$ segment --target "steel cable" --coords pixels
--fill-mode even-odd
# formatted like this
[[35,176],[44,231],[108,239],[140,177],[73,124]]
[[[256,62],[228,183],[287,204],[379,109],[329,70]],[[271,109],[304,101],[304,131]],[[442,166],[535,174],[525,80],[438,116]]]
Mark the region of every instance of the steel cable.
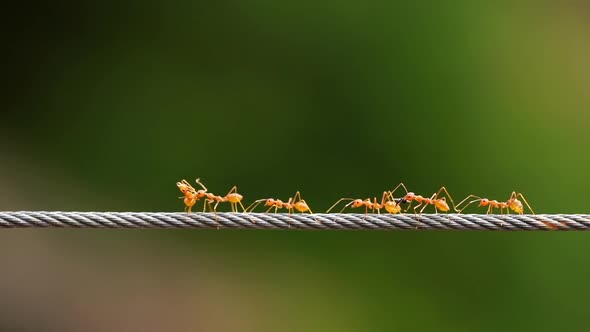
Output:
[[590,230],[590,215],[555,214],[535,215],[439,214],[315,214],[255,213],[194,213],[144,212],[66,212],[21,211],[17,212],[0,212],[0,228],[41,228],[45,227],[70,228],[202,228],[273,229],[358,230],[478,230],[501,231],[534,230]]

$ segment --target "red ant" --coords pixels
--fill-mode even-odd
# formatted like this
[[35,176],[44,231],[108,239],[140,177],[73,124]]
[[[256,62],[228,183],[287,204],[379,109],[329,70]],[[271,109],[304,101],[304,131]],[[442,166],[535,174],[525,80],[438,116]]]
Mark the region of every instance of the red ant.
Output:
[[341,213],[348,207],[354,208],[365,207],[365,215],[370,208],[372,213],[376,209],[378,214],[383,207],[390,213],[395,214],[401,212],[401,208],[400,204],[402,201],[402,199],[397,199],[397,200],[393,198],[392,192],[383,192],[381,203],[378,203],[375,196],[372,202],[369,198],[363,200],[361,199],[346,198],[342,198],[335,203],[328,209],[326,213],[328,213],[343,200],[351,200],[351,202],[347,204],[341,209],[339,213]]
[[508,200],[504,202],[500,202],[496,200],[491,200],[474,195],[470,195],[461,201],[457,206],[459,206],[469,199],[472,198],[477,198],[469,202],[460,210],[457,212],[460,213],[470,205],[475,202],[480,202],[479,206],[488,208],[486,213],[488,214],[492,213],[494,208],[500,208],[500,213],[502,214],[505,208],[509,215],[510,209],[519,214],[524,214],[524,208],[522,202],[518,198],[519,196],[523,200],[528,208],[532,214],[535,214],[525,198],[521,193],[517,193],[513,191],[510,196]]
[[[416,215],[416,209],[423,205],[422,209],[418,212],[421,214],[425,209],[429,205],[433,205],[435,209],[435,213],[438,213],[438,210],[445,212],[451,211],[446,199],[447,196],[452,203],[454,211],[457,211],[453,200],[447,189],[443,186],[435,193],[429,198],[424,197],[416,194],[412,192],[408,192],[407,189],[403,183],[401,183],[391,192],[395,192],[400,186],[406,191],[406,195],[401,200],[405,202],[410,202],[410,204],[405,211],[408,211],[411,206],[413,201],[418,202],[418,205],[413,208]],[[444,190],[446,197],[438,198]]]
[[[286,208],[290,214],[295,210],[296,210],[302,213],[307,212],[313,214],[311,210],[305,200],[301,199],[301,195],[298,190],[293,197],[289,198],[287,202],[284,202],[278,199],[269,198],[267,199],[260,199],[253,202],[246,210],[253,211],[260,203],[265,202],[264,206],[268,206],[267,212],[274,208],[276,213],[278,209]],[[296,199],[299,198],[299,200]]]
[[242,201],[243,197],[241,194],[237,193],[237,186],[234,186],[226,195],[222,197],[220,196],[211,195],[211,199],[213,199],[209,201],[212,202],[213,200],[217,201],[213,209],[215,212],[219,203],[224,202],[228,202],[230,203],[232,212],[238,212],[237,204],[238,205],[239,204],[244,212],[246,212],[246,210],[243,205],[241,201]]
[[202,183],[200,179],[196,179],[197,184],[203,188],[196,191],[196,196],[197,200],[202,198],[206,198],[205,204],[203,206],[203,212],[205,212],[205,208],[207,203],[211,207],[210,203],[216,202],[213,208],[213,212],[217,212],[217,205],[222,202],[229,202],[231,206],[231,212],[238,212],[238,203],[242,208],[242,210],[246,211],[242,202],[243,196],[238,193],[238,187],[234,186],[225,196],[219,196],[214,194],[207,191],[207,187]]
[[289,198],[287,202],[284,202],[278,199],[269,198],[265,199],[260,199],[253,202],[245,211],[253,211],[260,203],[265,202],[264,205],[269,207],[266,211],[267,214],[273,207],[275,213],[280,209],[286,208],[288,210],[289,216],[296,210],[302,213],[308,212],[311,214],[313,214],[311,210],[306,201],[302,199],[299,191],[297,191],[293,197]]
[[224,196],[219,196],[209,192],[205,186],[200,181],[200,179],[196,179],[197,184],[199,184],[202,189],[197,190],[190,185],[184,178],[181,182],[177,182],[177,186],[184,195],[185,212],[190,213],[192,208],[199,199],[205,198],[203,208],[204,213],[208,203],[211,210],[211,203],[216,202],[216,203],[212,209],[215,214],[217,213],[217,207],[220,202],[229,202],[231,206],[232,212],[238,212],[237,204],[239,204],[245,213],[246,211],[242,203],[243,196],[237,193],[237,187],[235,186]]
[[194,206],[198,200],[205,197],[208,198],[204,203],[203,212],[205,212],[206,204],[214,201],[209,197],[213,194],[208,193],[206,187],[201,183],[199,179],[196,179],[197,184],[199,184],[203,189],[196,190],[195,188],[190,185],[184,178],[181,182],[176,183],[177,186],[184,195],[184,201],[186,206],[185,211],[187,207],[189,214],[193,205]]
[[[287,208],[290,213],[293,208],[293,206],[291,203],[292,197],[291,199],[290,197],[288,202],[283,202],[282,200],[278,199],[269,198],[267,199],[261,199],[254,201],[251,205],[247,207],[246,211],[250,210],[250,211],[254,210],[260,203],[265,202],[264,206],[268,206],[270,208],[266,210],[266,214],[267,213],[272,209],[274,208],[276,213],[278,209]],[[250,209],[252,206],[251,210]]]
[[180,198],[184,198],[185,208],[185,212],[190,213],[192,208],[198,200],[197,196],[197,192],[187,181],[183,179],[181,182],[177,182],[176,184],[177,186],[184,195],[184,197],[180,197]]

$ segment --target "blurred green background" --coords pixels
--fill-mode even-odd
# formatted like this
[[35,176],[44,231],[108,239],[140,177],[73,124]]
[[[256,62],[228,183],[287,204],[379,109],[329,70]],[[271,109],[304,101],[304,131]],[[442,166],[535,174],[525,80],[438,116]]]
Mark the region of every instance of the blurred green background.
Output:
[[[457,201],[471,193],[505,200],[513,189],[523,193],[537,213],[588,213],[588,143],[590,64],[590,7],[584,1],[412,2],[376,1],[173,1],[157,3],[104,1],[25,4],[5,10],[3,89],[0,150],[0,210],[155,211],[183,211],[175,181],[200,177],[212,193],[224,194],[235,184],[248,202],[267,197],[286,199],[299,189],[315,213],[324,211],[340,197],[372,197],[402,181],[414,192],[429,196],[444,184]],[[0,327],[39,331],[186,330],[229,331],[349,331],[370,330],[463,331],[580,330],[586,328],[590,241],[581,233],[337,232],[174,230],[10,230],[0,232],[1,262]]]

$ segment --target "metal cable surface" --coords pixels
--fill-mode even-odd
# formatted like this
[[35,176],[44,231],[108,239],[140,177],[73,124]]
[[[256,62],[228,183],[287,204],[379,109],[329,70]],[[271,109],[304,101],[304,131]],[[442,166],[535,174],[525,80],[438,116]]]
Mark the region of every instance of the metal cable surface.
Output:
[[45,212],[22,211],[18,212],[0,212],[0,228],[40,228],[44,227],[71,228],[199,228],[270,229],[357,230],[480,230],[503,231],[532,230],[590,230],[590,215],[567,215],[563,214],[539,215],[500,215],[466,214],[324,214],[246,213],[194,213],[142,212]]

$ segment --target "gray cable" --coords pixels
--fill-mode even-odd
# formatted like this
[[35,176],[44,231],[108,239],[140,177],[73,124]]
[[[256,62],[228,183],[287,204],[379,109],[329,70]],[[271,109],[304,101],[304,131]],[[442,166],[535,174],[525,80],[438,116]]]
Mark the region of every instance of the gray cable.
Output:
[[472,214],[368,214],[322,214],[246,213],[203,213],[127,212],[42,212],[23,211],[19,212],[0,212],[0,228],[54,227],[85,228],[193,228],[290,229],[343,230],[488,230],[503,231],[526,230],[590,230],[590,215],[494,215]]

